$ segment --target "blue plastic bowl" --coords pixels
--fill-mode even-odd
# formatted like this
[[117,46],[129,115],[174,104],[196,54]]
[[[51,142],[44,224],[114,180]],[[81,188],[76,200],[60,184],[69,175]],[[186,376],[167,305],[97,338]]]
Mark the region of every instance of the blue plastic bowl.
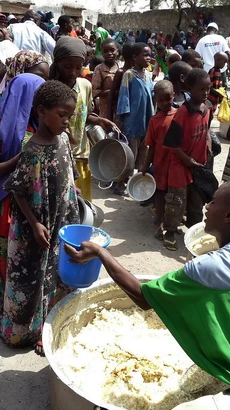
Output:
[[107,248],[109,245],[111,240],[109,235],[104,231],[94,227],[86,225],[73,224],[64,226],[59,230],[60,248],[59,252],[58,273],[63,283],[70,287],[75,288],[83,288],[91,286],[93,282],[97,280],[99,276],[100,270],[102,264],[99,258],[95,258],[84,264],[79,263],[75,264],[68,262],[70,258],[64,251],[64,245],[65,243],[73,246],[76,250],[80,250],[82,242],[89,240],[93,232],[100,232],[106,239],[106,241],[102,248]]

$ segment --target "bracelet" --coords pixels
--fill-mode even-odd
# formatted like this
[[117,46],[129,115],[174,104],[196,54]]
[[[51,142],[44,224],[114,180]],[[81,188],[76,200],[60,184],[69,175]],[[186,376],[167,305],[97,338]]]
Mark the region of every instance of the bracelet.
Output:
[[98,257],[99,257],[101,253],[106,249],[102,248],[98,251],[97,256]]

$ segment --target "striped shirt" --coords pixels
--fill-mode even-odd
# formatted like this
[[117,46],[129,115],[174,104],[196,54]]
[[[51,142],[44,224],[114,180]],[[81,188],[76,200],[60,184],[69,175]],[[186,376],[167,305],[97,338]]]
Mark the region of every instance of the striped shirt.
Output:
[[211,88],[210,93],[208,98],[212,104],[213,105],[212,109],[213,113],[214,113],[220,100],[218,96],[214,95],[212,88],[215,90],[219,89],[222,85],[221,72],[219,68],[213,67],[209,72],[209,74],[211,82]]

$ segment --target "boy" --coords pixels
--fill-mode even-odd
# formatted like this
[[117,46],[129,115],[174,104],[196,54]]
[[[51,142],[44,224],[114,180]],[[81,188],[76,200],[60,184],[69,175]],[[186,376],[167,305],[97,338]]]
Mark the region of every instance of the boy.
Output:
[[228,61],[228,57],[226,53],[222,52],[217,52],[214,56],[214,67],[210,69],[209,74],[211,82],[211,86],[210,93],[208,97],[209,100],[212,104],[212,109],[213,115],[215,112],[218,104],[222,98],[221,95],[215,90],[218,90],[222,85],[221,69],[224,68],[225,65]]
[[188,64],[193,68],[201,68],[202,66],[202,59],[199,53],[192,49],[189,49],[185,51],[182,57],[182,61],[186,62]]
[[210,79],[208,73],[201,69],[197,68],[190,71],[187,77],[187,83],[189,87],[191,95],[191,99],[183,104],[178,110],[165,137],[164,146],[171,150],[171,157],[168,176],[168,192],[165,198],[165,212],[164,225],[166,232],[164,238],[165,247],[170,250],[177,250],[177,245],[174,234],[182,220],[185,211],[187,208],[187,228],[203,220],[203,215],[202,211],[204,203],[199,191],[195,184],[193,183],[192,170],[206,163],[207,159],[207,151],[210,150],[210,138],[208,133],[211,117],[211,103],[207,99],[210,89]]
[[186,90],[187,86],[186,83],[186,79],[189,73],[192,69],[192,67],[186,63],[182,61],[178,61],[173,64],[172,65],[169,69],[169,80],[172,82],[174,91],[174,101],[173,105],[176,109],[177,108],[183,104],[186,100],[190,99],[190,95]]
[[155,86],[154,91],[155,101],[160,111],[150,119],[145,142],[148,147],[149,145],[147,159],[142,171],[143,173],[147,172],[151,164],[153,163],[154,172],[154,176],[156,183],[157,191],[155,195],[156,218],[155,223],[158,226],[154,235],[157,239],[163,240],[163,229],[162,229],[164,209],[164,200],[168,187],[168,169],[170,160],[171,152],[162,148],[165,136],[176,113],[176,109],[172,107],[174,95],[173,86],[171,82],[167,80],[160,80]]
[[133,47],[133,54],[134,68],[126,71],[123,76],[118,98],[117,113],[120,117],[122,125],[122,130],[128,139],[130,148],[133,152],[135,160],[135,168],[139,170],[143,168],[147,153],[147,148],[144,142],[148,124],[153,114],[153,104],[152,100],[153,94],[153,83],[146,68],[149,66],[151,49],[144,43],[136,43]]
[[178,54],[177,51],[173,50],[167,50],[165,46],[163,44],[159,45],[158,45],[156,49],[156,55],[154,56],[155,62],[152,77],[153,82],[157,76],[158,76],[160,71],[160,67],[165,76],[169,75],[168,74],[168,67],[167,62],[169,55],[174,54]]

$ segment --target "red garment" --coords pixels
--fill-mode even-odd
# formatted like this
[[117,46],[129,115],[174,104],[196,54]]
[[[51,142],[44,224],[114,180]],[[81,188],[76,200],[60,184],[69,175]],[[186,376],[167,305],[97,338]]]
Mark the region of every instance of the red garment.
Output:
[[84,78],[88,80],[91,84],[92,82],[93,71],[92,73],[88,68],[84,67],[83,66],[82,71],[80,77],[80,78]]
[[78,38],[78,37],[74,29],[72,29],[72,30],[69,34],[69,36],[74,38]]
[[156,185],[159,190],[168,190],[168,171],[170,160],[171,154],[170,150],[163,149],[163,145],[166,134],[177,111],[176,109],[166,113],[160,112],[151,118],[149,124],[146,137],[146,145],[151,146],[155,145],[153,161],[154,177],[156,181]]
[[183,152],[200,164],[205,164],[207,159],[207,136],[209,128],[211,115],[211,103],[207,101],[204,112],[194,111],[190,104],[189,100],[183,104],[178,110],[165,137],[164,144],[164,148],[171,148],[171,158],[169,166],[168,181],[168,186],[181,188],[193,182],[192,175],[190,169],[184,165],[182,161],[175,155],[174,151],[180,148]]

